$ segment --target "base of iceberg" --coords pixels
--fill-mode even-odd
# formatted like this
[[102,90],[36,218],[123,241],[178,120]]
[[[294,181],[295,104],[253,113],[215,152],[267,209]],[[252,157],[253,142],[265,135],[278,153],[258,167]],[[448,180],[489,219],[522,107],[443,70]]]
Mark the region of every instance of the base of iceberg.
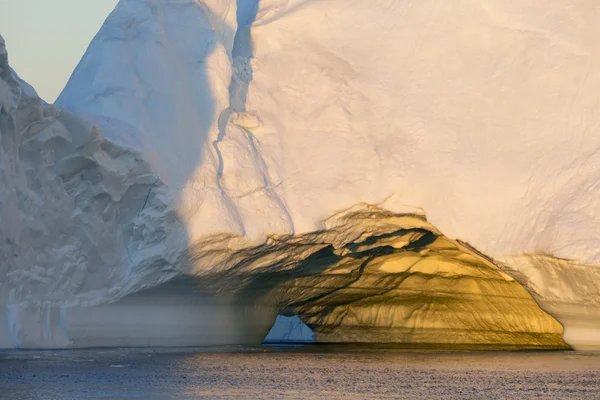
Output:
[[[261,343],[265,337],[271,341],[316,341],[322,343],[391,343],[414,347],[459,348],[569,349],[562,339],[562,327],[554,318],[543,311],[519,282],[501,270],[497,264],[465,243],[447,238],[421,215],[393,213],[375,206],[362,204],[327,218],[321,231],[294,235],[273,235],[264,244],[250,245],[241,238],[217,236],[195,244],[188,255],[191,264],[205,267],[194,275],[180,273],[165,281],[154,282],[148,278],[124,296],[85,307],[71,305],[64,300],[37,303],[30,301],[13,302],[4,309],[4,326],[0,326],[0,346],[23,348],[146,346],[195,346]],[[296,317],[276,321],[278,314]]]
[[[193,346],[312,340],[322,343],[390,343],[416,347],[475,347],[556,349],[600,347],[600,269],[557,258],[568,257],[597,264],[598,137],[576,125],[594,115],[597,95],[590,75],[573,51],[592,55],[597,47],[585,30],[568,40],[550,40],[514,54],[531,32],[546,32],[536,11],[523,27],[478,5],[451,18],[456,8],[448,5],[433,13],[423,6],[391,9],[388,1],[316,2],[298,8],[290,2],[261,1],[257,9],[236,10],[232,1],[213,0],[147,1],[122,0],[99,34],[57,103],[77,113],[45,105],[9,66],[4,41],[0,42],[0,348],[57,348],[117,346]],[[494,27],[481,36],[507,45],[490,48],[488,39],[465,47],[465,37],[453,26]],[[555,257],[521,255],[500,261],[490,258],[526,252],[547,252]],[[414,48],[437,49],[433,57],[415,57]],[[467,243],[447,237],[437,228],[475,244],[485,255]],[[506,16],[523,14],[507,6]],[[481,102],[481,92],[495,94]]]
[[208,293],[200,289],[197,281],[190,278],[176,278],[164,284],[125,297],[115,302],[91,307],[63,307],[56,305],[36,307],[9,306],[0,312],[0,348],[67,348],[98,347],[193,346],[247,344],[259,344],[268,332],[277,314],[275,309],[252,304],[246,304],[232,296]]

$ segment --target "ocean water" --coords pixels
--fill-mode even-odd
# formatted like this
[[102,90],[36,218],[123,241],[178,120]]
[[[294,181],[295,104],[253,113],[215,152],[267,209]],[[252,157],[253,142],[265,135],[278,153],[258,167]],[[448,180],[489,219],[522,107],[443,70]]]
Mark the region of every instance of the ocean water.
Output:
[[600,353],[571,352],[449,351],[315,345],[301,346],[271,346],[169,349],[101,349],[54,351],[0,351],[0,399],[148,399],[278,399],[282,398],[305,399],[414,399],[433,398],[456,399],[600,399]]

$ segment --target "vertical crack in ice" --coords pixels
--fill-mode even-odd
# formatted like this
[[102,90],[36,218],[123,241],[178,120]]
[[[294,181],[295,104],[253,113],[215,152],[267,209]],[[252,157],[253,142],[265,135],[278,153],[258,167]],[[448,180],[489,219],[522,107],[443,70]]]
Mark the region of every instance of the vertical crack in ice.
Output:
[[234,218],[242,234],[245,235],[246,233],[243,220],[237,206],[227,191],[223,186],[223,181],[224,161],[223,156],[219,148],[219,145],[223,140],[226,135],[227,124],[232,112],[231,107],[228,107],[221,112],[218,121],[218,128],[219,132],[217,138],[213,143],[213,145],[217,158],[217,175],[216,184],[220,192],[228,210],[230,211],[230,215]]
[[[217,185],[222,194],[228,209],[232,211],[241,231],[245,234],[244,223],[234,199],[223,186],[224,172],[224,158],[219,146],[227,136],[227,127],[233,113],[247,113],[246,100],[249,84],[252,79],[252,70],[251,61],[253,54],[251,39],[251,27],[255,19],[258,7],[258,0],[243,4],[243,7],[238,0],[238,25],[234,40],[232,53],[233,69],[229,90],[229,106],[220,114],[218,123],[219,133],[213,144],[217,157]],[[258,170],[263,184],[262,188],[284,215],[291,234],[295,233],[293,219],[283,200],[274,190],[274,186],[268,174],[268,166],[261,152],[258,140],[251,131],[245,127],[237,125],[246,135],[249,147],[258,165]]]
[[[228,210],[230,211],[230,215],[234,218],[242,234],[245,235],[246,231],[242,217],[238,208],[231,196],[223,186],[224,170],[224,158],[219,146],[223,141],[227,133],[227,126],[233,111],[232,104],[232,86],[234,85],[235,77],[235,72],[232,72],[232,75],[229,88],[229,107],[225,108],[220,114],[218,118],[218,135],[216,140],[214,140],[212,144],[217,158],[217,175],[216,184],[220,192]],[[240,28],[238,23],[232,48],[232,61],[234,57],[233,52],[236,46],[236,42]],[[238,21],[239,19],[239,0],[238,2]]]
[[153,183],[152,183],[149,189],[143,205],[141,209],[138,213],[138,215],[144,210],[147,204],[150,197],[151,192],[153,187],[158,183],[160,179],[157,176],[155,180]]

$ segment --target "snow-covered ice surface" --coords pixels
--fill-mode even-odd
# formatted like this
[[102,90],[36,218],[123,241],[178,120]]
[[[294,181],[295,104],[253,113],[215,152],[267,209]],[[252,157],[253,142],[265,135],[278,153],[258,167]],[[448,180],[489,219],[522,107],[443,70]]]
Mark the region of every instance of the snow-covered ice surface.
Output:
[[[145,215],[105,222],[119,232],[131,221],[159,231],[154,235],[120,234],[127,245],[109,243],[102,249],[116,248],[98,276],[87,270],[77,275],[91,284],[85,295],[113,310],[127,310],[119,301],[148,305],[149,316],[154,302],[123,297],[142,290],[184,274],[190,291],[154,290],[189,306],[207,290],[226,293],[245,293],[268,274],[292,279],[309,258],[330,247],[336,262],[354,262],[356,257],[378,258],[372,266],[354,269],[333,263],[344,279],[330,278],[327,284],[354,285],[365,271],[385,276],[385,285],[406,290],[405,282],[393,283],[400,273],[415,277],[405,258],[417,246],[419,269],[434,277],[432,288],[437,294],[448,274],[477,281],[471,286],[487,310],[495,308],[493,299],[507,293],[520,305],[512,307],[509,331],[521,324],[520,308],[524,303],[535,316],[530,323],[542,332],[556,334],[556,326],[534,308],[517,283],[499,271],[496,264],[469,246],[441,235],[464,240],[488,256],[501,259],[527,277],[520,282],[529,288],[543,283],[530,269],[510,264],[519,254],[545,254],[594,269],[600,261],[600,94],[595,88],[600,85],[599,8],[590,0],[562,2],[502,0],[444,2],[440,1],[340,0],[246,0],[121,0],[90,46],[56,104],[98,124],[104,133],[123,152],[139,151],[144,161],[144,185],[132,203],[138,205],[156,184],[165,204],[158,213],[150,202]],[[280,303],[258,299],[246,309],[235,295],[200,304],[223,304],[230,319],[257,323],[248,329],[248,341],[265,334],[289,296]],[[466,319],[446,317],[439,320],[427,308],[407,314],[405,329],[417,321],[432,329],[437,322],[494,320],[494,314],[468,307]],[[32,290],[27,303],[39,308],[52,292],[61,308],[68,292]],[[24,288],[41,277],[43,268],[24,275],[7,287]],[[107,319],[101,311],[82,310],[98,333]],[[118,339],[127,340],[139,320],[124,317]],[[551,293],[558,298],[577,292],[577,278],[564,280],[565,288]],[[568,331],[579,314],[554,314]],[[335,323],[334,316],[305,310],[320,322]],[[452,268],[448,271],[431,259],[450,255]],[[160,266],[143,263],[148,256],[169,260]],[[384,269],[385,251],[392,251],[393,269]],[[491,275],[494,282],[511,282],[482,291]],[[127,262],[120,249],[133,250],[135,260]],[[12,325],[28,331],[28,325],[11,316]],[[429,222],[412,232],[424,211]],[[347,209],[341,225],[329,218]],[[57,276],[71,276],[67,269],[51,273],[50,282]],[[375,319],[374,312],[363,307],[358,314]],[[12,96],[2,96],[0,106],[10,104]],[[379,280],[360,283],[371,290]],[[196,327],[191,321],[182,332],[193,332]],[[216,335],[196,339],[212,343]],[[357,300],[345,293],[344,304]],[[436,240],[423,244],[419,235]],[[363,217],[370,209],[373,221]],[[488,321],[480,329],[488,333]]]
[[219,398],[236,399],[439,399],[596,399],[600,389],[600,354],[572,352],[520,352],[516,353],[396,351],[392,348],[346,347],[313,345],[291,347],[277,346],[213,348],[209,349],[156,349],[63,351],[57,352],[0,352],[0,387],[5,398],[17,400],[77,400],[86,398],[118,400],[207,399]]
[[595,88],[600,84],[600,49],[595,39],[600,33],[600,10],[590,1],[563,2],[500,0],[446,2],[434,0],[408,1],[372,0],[292,1],[262,0],[251,32],[253,41],[252,79],[249,85],[246,107],[262,124],[252,129],[271,174],[279,176],[276,182],[298,231],[315,230],[323,217],[360,201],[379,203],[392,210],[409,204],[423,208],[432,224],[449,236],[465,240],[492,257],[531,251],[588,262],[600,262],[600,127],[598,123],[600,96]]
[[[320,228],[320,222],[334,212],[361,202],[380,203],[395,212],[409,207],[425,209],[430,221],[446,234],[463,239],[492,256],[536,251],[587,262],[599,262],[600,137],[597,122],[600,51],[594,40],[600,32],[596,19],[600,11],[589,2],[564,2],[462,1],[458,5],[431,0],[419,2],[401,1],[261,1],[246,46],[233,45],[235,1],[140,2],[123,0],[98,34],[58,101],[59,105],[125,121],[143,131],[142,143],[160,148],[160,165],[176,155],[177,171],[161,165],[162,175],[176,174],[173,185],[203,187],[203,191],[183,191],[182,199],[199,207],[186,222],[193,233],[227,230],[252,236],[267,232],[306,232]],[[191,171],[206,170],[200,179]],[[248,1],[242,12],[253,13]],[[226,87],[236,88],[228,99]],[[196,10],[203,3],[206,15]],[[207,50],[205,40],[216,44]],[[186,19],[176,18],[186,10]]]

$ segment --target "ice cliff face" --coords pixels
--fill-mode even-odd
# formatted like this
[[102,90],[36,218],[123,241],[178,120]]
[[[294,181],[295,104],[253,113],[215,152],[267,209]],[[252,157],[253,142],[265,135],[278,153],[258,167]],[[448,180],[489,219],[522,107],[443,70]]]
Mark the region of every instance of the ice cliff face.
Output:
[[[209,224],[203,231],[227,231],[246,234],[308,232],[319,228],[321,219],[364,200],[402,212],[407,206],[424,209],[432,223],[451,236],[465,239],[492,256],[535,251],[588,262],[599,262],[600,135],[595,134],[599,97],[594,89],[600,81],[600,51],[594,39],[600,33],[594,8],[570,1],[565,14],[563,5],[525,4],[515,1],[460,2],[460,7],[431,0],[417,3],[402,1],[277,1],[240,1],[238,29],[235,1],[139,1],[123,0],[93,42],[57,103],[62,106],[127,122],[143,133],[139,143],[160,143],[158,159],[175,157],[172,183],[178,188],[192,186],[204,188],[195,192],[183,190],[185,202],[214,192],[215,201],[196,201],[203,215],[189,220],[190,231]],[[211,215],[221,215],[221,223],[202,224]],[[188,172],[205,170],[201,178]]]
[[0,231],[0,277],[0,347],[61,346],[69,344],[69,338],[62,334],[59,321],[61,307],[99,304],[140,289],[148,281],[159,282],[174,274],[185,238],[185,231],[179,222],[167,191],[150,166],[136,153],[107,141],[96,127],[70,113],[51,106],[44,106],[39,98],[19,81],[9,66],[6,48],[0,41],[0,217],[2,224]]
[[[220,177],[223,173],[223,157],[219,148],[219,138],[226,122],[218,119],[229,103],[228,93],[231,77],[231,55],[236,27],[236,6],[232,1],[196,1],[192,0],[156,1],[125,0],[119,3],[92,43],[57,102],[62,107],[76,111],[100,126],[108,137],[119,143],[139,150],[152,165],[180,203],[179,209],[187,222],[190,241],[214,232],[233,232],[241,234],[245,232],[235,205],[221,183]],[[263,218],[270,218],[266,209]]]
[[[107,248],[116,245],[110,274],[92,280],[101,294],[98,308],[82,310],[59,305],[58,323],[70,346],[247,343],[264,338],[278,313],[299,315],[321,341],[364,341],[372,331],[374,340],[415,343],[494,344],[561,347],[559,324],[541,310],[519,284],[503,272],[498,263],[450,237],[464,239],[490,257],[503,259],[506,271],[520,270],[519,280],[543,306],[564,294],[577,292],[577,280],[565,280],[566,287],[551,294],[534,288],[545,283],[537,272],[548,267],[514,261],[523,253],[570,259],[593,275],[600,258],[600,138],[598,131],[600,64],[598,10],[584,2],[550,3],[489,0],[446,3],[441,1],[277,0],[122,0],[95,38],[57,103],[101,127],[108,140],[101,143],[138,160],[145,173],[117,179],[120,190],[143,180],[141,194],[125,204],[140,204],[151,193],[144,215],[106,219],[107,226],[123,235],[111,234]],[[125,227],[143,223],[154,235],[127,234]],[[547,307],[567,328],[583,314],[571,313],[569,319]],[[86,132],[61,121],[72,114],[58,111],[56,119],[71,132]],[[119,249],[133,250],[134,262],[123,261]],[[148,253],[160,258],[159,266],[143,262]],[[45,297],[35,293],[27,304],[40,304]],[[114,157],[102,166],[107,169],[122,157]],[[2,293],[24,285],[13,281]],[[10,326],[26,326],[11,317]],[[76,163],[73,172],[87,169]]]
[[245,105],[262,123],[254,130],[269,163],[269,170],[280,175],[286,202],[298,230],[312,230],[320,217],[359,200],[384,203],[390,210],[406,204],[422,207],[432,223],[446,234],[468,241],[487,254],[495,256],[535,251],[588,262],[600,262],[600,137],[597,124],[600,97],[594,88],[600,83],[600,48],[594,42],[600,31],[597,8],[585,2],[556,3],[485,0],[454,3],[435,1],[327,1],[323,2],[262,0],[251,33],[253,41],[252,76]]

